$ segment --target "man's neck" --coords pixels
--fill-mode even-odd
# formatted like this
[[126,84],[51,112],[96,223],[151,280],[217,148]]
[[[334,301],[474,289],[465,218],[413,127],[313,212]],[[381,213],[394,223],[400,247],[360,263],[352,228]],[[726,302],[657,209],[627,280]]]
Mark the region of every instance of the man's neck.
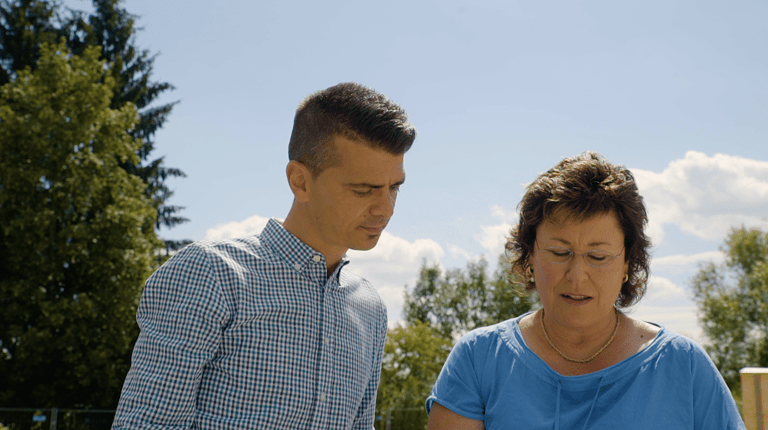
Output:
[[321,253],[326,258],[327,278],[332,275],[346,253],[346,250],[333,250],[323,249],[324,247],[320,246],[321,241],[307,226],[310,224],[296,214],[293,207],[282,224],[285,229],[311,248]]

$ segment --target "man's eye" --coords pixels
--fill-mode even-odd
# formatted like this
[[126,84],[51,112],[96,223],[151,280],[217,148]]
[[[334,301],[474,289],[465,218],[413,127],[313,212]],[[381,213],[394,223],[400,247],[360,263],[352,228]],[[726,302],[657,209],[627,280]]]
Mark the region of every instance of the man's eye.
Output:
[[362,196],[360,197],[367,196],[368,196],[372,194],[372,190],[370,189],[364,191],[356,190],[351,190],[358,196]]

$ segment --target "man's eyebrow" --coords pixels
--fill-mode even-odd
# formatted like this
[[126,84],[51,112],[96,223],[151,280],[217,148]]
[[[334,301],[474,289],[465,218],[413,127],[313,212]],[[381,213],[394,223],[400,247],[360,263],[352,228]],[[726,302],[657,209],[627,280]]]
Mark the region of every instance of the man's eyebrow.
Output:
[[[353,188],[368,188],[377,189],[382,188],[385,186],[381,184],[374,184],[363,182],[359,182],[361,183],[346,183],[345,186]],[[405,181],[405,179],[403,179],[391,185],[394,186],[398,186],[402,185]]]

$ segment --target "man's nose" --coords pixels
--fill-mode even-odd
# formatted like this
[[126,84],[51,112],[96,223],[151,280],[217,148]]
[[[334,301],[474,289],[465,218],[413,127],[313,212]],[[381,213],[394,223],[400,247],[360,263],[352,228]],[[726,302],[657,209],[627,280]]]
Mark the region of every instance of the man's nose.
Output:
[[397,196],[397,190],[383,190],[377,197],[371,209],[372,215],[379,216],[389,219],[393,214]]

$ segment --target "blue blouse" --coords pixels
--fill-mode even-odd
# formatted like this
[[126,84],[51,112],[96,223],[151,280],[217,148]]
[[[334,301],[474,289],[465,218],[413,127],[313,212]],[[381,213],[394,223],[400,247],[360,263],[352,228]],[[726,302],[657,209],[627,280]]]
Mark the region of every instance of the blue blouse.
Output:
[[486,429],[607,429],[638,430],[683,429],[710,430],[746,429],[731,394],[718,371],[703,349],[691,340],[662,328],[649,346],[623,361],[600,371],[579,376],[563,376],[556,372],[526,346],[518,324],[521,316],[498,324],[472,331],[459,340],[450,354],[426,403],[427,413],[435,402],[466,418],[484,421]]

